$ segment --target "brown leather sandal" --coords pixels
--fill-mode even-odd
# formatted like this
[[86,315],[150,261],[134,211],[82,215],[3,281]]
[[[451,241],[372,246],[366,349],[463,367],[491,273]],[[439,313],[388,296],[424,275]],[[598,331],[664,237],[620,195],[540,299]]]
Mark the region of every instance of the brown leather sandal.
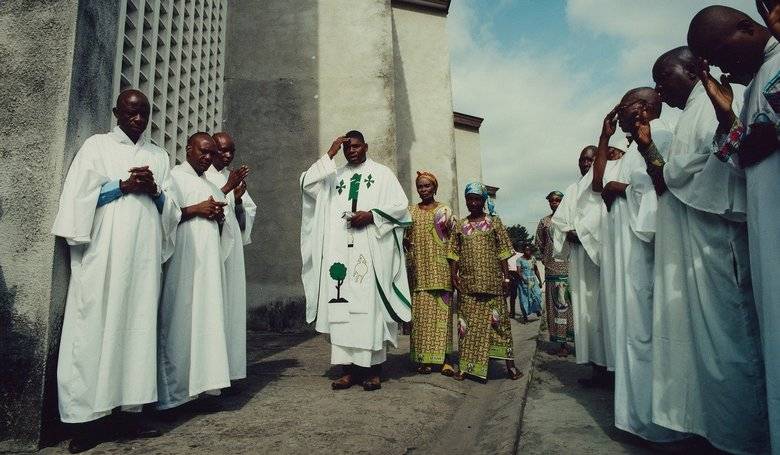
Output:
[[516,380],[522,377],[523,373],[513,366],[513,367],[507,369],[508,378],[512,380]]

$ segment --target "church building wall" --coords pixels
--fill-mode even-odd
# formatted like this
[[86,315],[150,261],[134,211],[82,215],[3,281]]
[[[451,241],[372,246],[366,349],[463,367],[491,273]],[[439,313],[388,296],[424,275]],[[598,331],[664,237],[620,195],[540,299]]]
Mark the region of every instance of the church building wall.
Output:
[[398,1],[393,1],[393,36],[394,48],[396,137],[398,160],[398,176],[411,201],[417,201],[418,197],[415,186],[416,170],[427,170],[435,174],[439,182],[437,199],[455,208],[457,203],[454,190],[457,180],[452,115],[452,95],[449,52],[446,26],[447,12]]
[[[301,214],[299,176],[328,149],[334,139],[352,129],[362,130],[369,145],[368,157],[396,169],[393,82],[393,64],[390,2],[383,0],[302,0],[291,9],[287,0],[259,0],[232,3],[228,15],[226,98],[224,129],[235,136],[237,147],[237,162],[247,163],[252,169],[247,186],[260,207],[253,231],[253,242],[245,248],[246,257],[248,305],[253,308],[276,302],[303,303],[303,290],[300,278],[300,218]],[[345,162],[339,153],[338,164]]]
[[462,217],[468,214],[463,194],[466,184],[473,180],[482,180],[482,165],[479,129],[483,119],[476,117],[458,113],[454,113],[454,122],[455,126],[454,131],[457,171],[457,204],[453,207]]

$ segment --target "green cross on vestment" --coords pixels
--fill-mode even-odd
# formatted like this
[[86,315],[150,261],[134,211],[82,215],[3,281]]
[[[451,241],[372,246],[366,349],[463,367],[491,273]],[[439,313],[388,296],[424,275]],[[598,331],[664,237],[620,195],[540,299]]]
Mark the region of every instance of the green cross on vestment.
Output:
[[351,177],[350,182],[350,186],[349,191],[348,200],[357,200],[358,196],[361,179],[362,175],[356,173]]
[[361,174],[354,173],[350,180],[350,186],[349,190],[348,199],[352,201],[351,207],[353,212],[357,211],[357,203],[359,191],[361,180]]
[[370,188],[370,187],[374,182],[375,184],[375,180],[373,179],[371,174],[369,174],[366,179],[365,181],[367,189],[368,188]]
[[342,179],[336,187],[337,190],[340,195],[346,187],[344,180]]

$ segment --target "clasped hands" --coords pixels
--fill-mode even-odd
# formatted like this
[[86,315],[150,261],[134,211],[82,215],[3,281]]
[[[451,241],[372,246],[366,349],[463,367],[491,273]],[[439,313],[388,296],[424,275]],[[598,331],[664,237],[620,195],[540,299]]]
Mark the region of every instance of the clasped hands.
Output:
[[215,201],[211,195],[208,199],[192,206],[192,215],[221,223],[224,221],[224,208],[227,204],[225,202]]
[[134,167],[129,170],[130,176],[125,180],[120,180],[119,185],[120,191],[124,194],[128,194],[132,193],[137,194],[147,194],[153,197],[158,194],[158,188],[154,179],[153,173],[149,168],[149,166],[143,166],[139,167]]

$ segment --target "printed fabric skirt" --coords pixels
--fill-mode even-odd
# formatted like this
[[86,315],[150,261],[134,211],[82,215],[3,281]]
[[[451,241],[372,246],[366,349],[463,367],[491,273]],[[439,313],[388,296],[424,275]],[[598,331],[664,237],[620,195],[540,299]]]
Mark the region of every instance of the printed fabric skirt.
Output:
[[460,353],[459,364],[460,371],[487,380],[489,358],[513,360],[513,343],[506,302],[502,296],[479,294],[460,294],[458,327]]
[[410,353],[412,361],[421,364],[444,364],[446,354],[452,353],[452,312],[451,308],[452,292],[440,290],[421,290],[413,292],[412,299],[412,328],[410,340]]
[[568,286],[568,275],[549,275],[545,277],[545,307],[549,337],[551,342],[574,342],[573,310],[572,308],[570,292]]

